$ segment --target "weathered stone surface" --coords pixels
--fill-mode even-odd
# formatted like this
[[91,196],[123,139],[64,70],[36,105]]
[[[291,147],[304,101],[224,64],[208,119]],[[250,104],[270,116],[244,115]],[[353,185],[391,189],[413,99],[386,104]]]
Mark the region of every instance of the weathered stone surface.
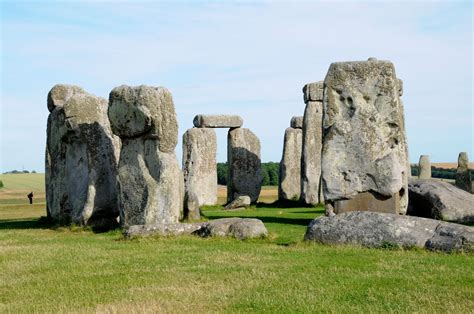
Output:
[[372,211],[388,213],[397,214],[398,212],[400,199],[398,193],[395,193],[392,197],[388,198],[383,197],[379,195],[375,195],[369,192],[364,192],[358,194],[350,200],[339,200],[334,203],[334,213],[337,214],[345,212],[354,211]]
[[225,206],[225,209],[229,210],[233,209],[246,208],[250,206],[251,204],[251,200],[249,196],[243,195],[238,197],[231,202]]
[[165,236],[172,236],[190,234],[198,235],[202,237],[217,236],[223,237],[227,236],[242,240],[253,238],[262,238],[267,236],[268,232],[263,223],[259,219],[241,218],[225,218],[209,221],[211,222],[203,222],[188,224],[183,223],[160,225],[137,225],[131,226],[125,230],[124,235],[128,238],[156,235]]
[[322,137],[323,104],[318,101],[308,101],[305,108],[304,117],[302,137],[302,147],[301,180],[301,201],[307,204],[317,204],[323,201],[321,192],[321,163]]
[[472,251],[474,247],[474,228],[462,225],[450,223],[424,218],[374,212],[350,212],[330,217],[321,217],[314,220],[310,223],[305,235],[305,239],[327,244],[350,244],[371,247],[397,246],[405,248],[416,247],[426,248],[431,250],[454,251]]
[[89,94],[79,87],[66,85],[57,85],[48,93],[48,108],[51,112],[48,118],[47,131],[46,160],[46,172],[45,176],[47,209],[48,216],[59,223],[71,223],[107,228],[117,224],[118,211],[117,188],[117,171],[118,153],[120,149],[120,140],[112,134],[107,114],[107,100]]
[[231,129],[228,133],[228,169],[227,200],[229,203],[240,196],[246,195],[250,197],[252,203],[257,202],[260,192],[263,178],[261,171],[260,146],[260,142],[257,136],[248,129],[244,128]]
[[194,193],[197,198],[199,206],[206,205],[213,205],[217,203],[217,168],[216,157],[217,143],[216,134],[213,129],[195,128],[186,131],[183,136],[183,168],[185,187],[185,194]]
[[241,127],[243,123],[243,119],[239,116],[235,115],[196,115],[193,121],[194,126],[200,128],[237,128]]
[[322,101],[323,99],[323,92],[324,82],[322,81],[318,81],[320,82],[310,83],[307,84],[303,87],[304,101],[306,103],[310,101]]
[[474,222],[474,195],[458,188],[448,183],[439,180],[420,179],[409,181],[409,205],[407,213],[408,215],[424,217],[456,222]]
[[301,116],[295,116],[291,118],[290,124],[291,128],[300,129],[304,128],[303,127],[303,117]]
[[282,158],[280,164],[279,173],[280,171],[279,180],[279,187],[278,194],[280,200],[292,200],[297,201],[300,199],[301,187],[301,167],[302,145],[302,129],[287,128],[285,132]]
[[419,161],[419,174],[418,178],[421,179],[430,179],[431,177],[431,166],[430,159],[428,155],[421,155]]
[[185,218],[186,218],[191,221],[196,221],[201,219],[200,210],[199,200],[195,193],[191,192],[185,194],[185,205],[184,203]]
[[125,226],[146,224],[168,224],[177,223],[182,214],[183,204],[183,176],[178,164],[174,151],[177,141],[177,122],[171,93],[164,88],[143,86],[133,87],[121,86],[112,90],[109,99],[109,118],[114,132],[122,138],[122,147],[118,170],[120,185],[120,205],[121,223]]
[[472,192],[472,183],[471,172],[469,168],[469,161],[468,157],[467,152],[462,152],[459,154],[458,161],[458,165],[455,180],[455,184],[457,187],[470,193]]
[[[323,189],[325,201],[330,203],[340,200],[350,200],[360,193],[368,192],[388,198],[397,193],[403,199],[407,192],[407,151],[405,136],[403,110],[399,97],[399,83],[392,62],[372,60],[357,62],[341,62],[331,64],[325,80],[323,134],[322,171]],[[398,213],[405,213],[407,204],[399,201]]]

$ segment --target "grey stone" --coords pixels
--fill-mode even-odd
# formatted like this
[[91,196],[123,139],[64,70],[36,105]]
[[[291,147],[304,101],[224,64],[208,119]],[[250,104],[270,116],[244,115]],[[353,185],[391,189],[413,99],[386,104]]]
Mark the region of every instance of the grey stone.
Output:
[[323,104],[318,101],[308,101],[305,108],[304,117],[302,137],[302,145],[301,178],[301,201],[307,204],[317,204],[323,201],[321,190],[321,163],[322,137]]
[[183,136],[183,168],[185,187],[185,194],[195,194],[197,198],[199,206],[206,205],[215,205],[217,202],[217,172],[216,155],[217,145],[216,134],[213,129],[208,129],[194,128],[186,131]]
[[192,221],[196,221],[201,219],[199,200],[195,193],[191,192],[185,194],[185,203],[184,207],[185,212],[185,216],[188,220]]
[[429,218],[438,219],[455,222],[474,222],[474,195],[458,188],[448,183],[438,180],[430,179],[419,180],[410,180],[409,185],[409,205],[407,213],[408,215],[425,217]]
[[304,101],[306,103],[310,101],[322,101],[323,99],[323,93],[324,83],[323,81],[319,81],[314,83],[309,83],[307,84],[303,87]]
[[[368,192],[385,199],[392,204],[399,204],[398,213],[405,214],[407,205],[406,199],[408,174],[407,169],[408,162],[402,103],[399,98],[399,84],[393,64],[388,61],[339,62],[331,64],[325,80],[323,132],[322,171],[324,201],[332,203],[342,200],[350,200],[360,193]],[[402,201],[398,202],[387,200],[398,193]]]
[[455,180],[455,184],[457,187],[470,193],[472,192],[472,183],[471,172],[469,168],[469,161],[468,157],[467,152],[461,152],[458,157],[458,163]]
[[418,178],[421,179],[430,179],[431,177],[431,166],[430,159],[428,155],[421,155],[419,161],[419,165],[418,170],[419,168],[419,174]]
[[381,197],[380,195],[375,195],[369,192],[364,192],[358,194],[350,200],[339,200],[334,203],[334,213],[337,214],[350,211],[372,211],[390,213],[397,214],[398,212],[400,199],[398,193],[395,193],[392,197],[388,198]]
[[250,197],[246,195],[243,195],[238,197],[224,207],[228,210],[233,209],[237,209],[246,208],[250,206],[251,205],[251,201]]
[[51,112],[48,118],[47,129],[46,160],[45,178],[46,188],[47,214],[50,218],[59,223],[72,223],[97,227],[109,228],[117,224],[117,218],[119,214],[117,194],[117,173],[118,153],[120,149],[120,140],[112,134],[107,114],[107,100],[89,94],[79,87],[66,85],[55,85],[48,94],[48,108]]
[[114,132],[122,138],[122,147],[118,169],[120,185],[120,206],[121,222],[124,226],[137,225],[171,224],[176,222],[182,217],[183,203],[183,175],[179,167],[174,151],[177,141],[177,121],[171,94],[167,89],[159,87],[140,86],[136,87],[120,86],[112,90],[109,99],[109,118]]
[[196,115],[193,121],[194,126],[200,128],[237,128],[241,127],[243,123],[243,119],[239,116],[235,115]]
[[287,128],[285,132],[282,158],[280,163],[279,172],[279,186],[278,195],[280,200],[290,200],[297,201],[300,199],[301,187],[301,167],[302,145],[302,129]]
[[231,129],[228,133],[228,171],[227,194],[227,200],[229,203],[240,196],[245,195],[249,196],[252,203],[256,202],[259,196],[263,179],[261,170],[260,147],[260,142],[257,136],[248,129],[244,128]]
[[304,128],[303,127],[303,117],[301,116],[295,116],[291,118],[290,124],[291,128],[300,129]]
[[405,248],[418,247],[431,250],[454,251],[472,251],[474,247],[474,228],[467,226],[439,221],[431,219],[375,212],[348,212],[330,217],[321,217],[314,220],[310,223],[305,235],[305,239],[327,244],[349,244],[370,247],[396,246]]
[[136,225],[128,227],[124,233],[125,237],[130,238],[156,235],[163,236],[192,235],[192,234],[204,237],[216,236],[217,237],[233,237],[240,240],[255,238],[262,238],[267,236],[268,232],[263,223],[259,219],[243,218],[225,218],[221,219],[217,219],[209,222],[189,223],[190,224],[183,223],[159,225]]

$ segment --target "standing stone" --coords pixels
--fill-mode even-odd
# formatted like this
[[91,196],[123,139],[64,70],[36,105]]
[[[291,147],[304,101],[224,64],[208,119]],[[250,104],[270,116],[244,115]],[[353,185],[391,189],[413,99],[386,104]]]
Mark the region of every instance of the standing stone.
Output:
[[229,203],[240,196],[246,195],[250,197],[252,203],[255,203],[258,199],[260,192],[263,179],[261,170],[260,147],[260,142],[257,136],[247,128],[238,128],[229,130],[228,137],[228,172],[227,195],[227,200]]
[[459,154],[458,161],[458,165],[455,180],[455,185],[459,188],[464,190],[470,193],[472,192],[472,185],[471,172],[469,168],[469,161],[468,157],[467,152],[462,152]]
[[68,85],[55,85],[48,94],[48,108],[50,112],[47,125],[46,165],[45,174],[47,209],[48,217],[59,223],[72,223],[103,228],[110,228],[117,224],[117,218],[119,214],[117,194],[117,166],[120,147],[120,140],[112,134],[107,114],[107,100],[89,94],[80,87]]
[[237,128],[241,127],[243,123],[243,119],[239,116],[235,115],[196,115],[193,121],[194,126],[200,128]]
[[317,204],[323,201],[320,191],[321,169],[322,130],[323,108],[322,102],[323,88],[323,82],[306,84],[303,89],[304,99],[306,106],[303,120],[302,145],[301,181],[301,200],[307,204]]
[[301,185],[301,166],[302,144],[302,130],[300,129],[290,127],[286,129],[284,137],[283,155],[280,163],[279,188],[278,192],[279,200],[290,200],[297,201],[300,199]]
[[291,118],[290,124],[291,128],[298,129],[302,129],[303,127],[303,117],[301,116],[295,116]]
[[324,131],[322,159],[322,176],[324,196],[328,210],[334,209],[335,213],[355,210],[362,211],[370,210],[404,214],[408,203],[400,200],[408,194],[407,177],[407,151],[405,137],[403,110],[399,97],[401,89],[399,81],[396,77],[392,62],[372,59],[370,61],[352,62],[340,62],[331,64],[324,83],[324,113],[323,127]]
[[418,178],[421,179],[430,179],[431,177],[431,166],[430,159],[428,155],[421,155],[419,161],[419,165],[418,170],[419,168],[419,174]]
[[195,194],[198,202],[199,206],[206,205],[215,205],[217,202],[217,177],[216,154],[216,149],[217,145],[216,134],[213,129],[195,128],[186,131],[183,137],[183,167],[185,190],[186,195],[190,193]]
[[183,176],[174,152],[177,143],[178,127],[174,106],[171,93],[166,88],[145,86],[131,87],[123,85],[112,89],[109,98],[109,109],[108,113],[113,132],[122,138],[122,148],[119,161],[118,172],[120,184],[120,207],[121,223],[125,226],[138,225],[177,223],[182,214],[183,203]]

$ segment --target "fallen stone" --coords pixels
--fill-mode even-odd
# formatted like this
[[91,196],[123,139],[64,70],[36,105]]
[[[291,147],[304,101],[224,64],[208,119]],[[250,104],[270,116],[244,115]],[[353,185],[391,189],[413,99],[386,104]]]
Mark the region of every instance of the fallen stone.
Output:
[[299,201],[301,190],[301,167],[302,145],[302,129],[287,128],[285,132],[282,158],[280,163],[279,172],[279,185],[278,194],[279,200],[288,200]]
[[429,179],[432,177],[431,172],[431,166],[430,159],[428,155],[421,155],[419,161],[419,174],[418,178],[421,179]]
[[391,212],[406,213],[407,201],[391,200],[392,197],[405,198],[407,191],[407,166],[408,162],[403,108],[399,96],[399,84],[393,64],[388,61],[371,60],[356,62],[339,62],[331,64],[324,83],[324,103],[322,167],[323,194],[326,203],[334,204],[340,201],[347,202],[355,198],[358,194],[367,192],[396,206]]
[[185,190],[185,194],[194,194],[197,198],[198,206],[207,205],[215,205],[217,202],[217,168],[216,157],[217,143],[216,134],[213,129],[208,129],[194,128],[186,131],[183,136],[183,167]]
[[423,180],[418,179],[409,181],[409,205],[407,215],[416,216],[455,222],[474,222],[474,195],[458,188],[446,182],[438,180],[431,180],[427,179]]
[[419,247],[431,250],[439,250],[448,252],[457,251],[474,251],[474,228],[467,226],[424,218],[374,212],[349,212],[329,217],[321,217],[314,220],[310,223],[305,235],[305,239],[326,244],[342,244],[359,245],[369,247],[380,247],[393,246],[405,248]]
[[252,203],[256,202],[259,196],[263,179],[261,170],[260,147],[260,142],[257,136],[247,128],[238,128],[232,129],[228,132],[228,166],[227,199],[229,203],[241,196],[245,195],[250,197]]
[[470,193],[472,192],[472,183],[471,172],[469,168],[469,161],[468,157],[467,152],[462,152],[459,154],[458,161],[458,165],[455,178],[455,185],[459,188]]
[[193,121],[194,126],[198,128],[239,128],[243,125],[243,120],[240,116],[234,115],[196,115]]
[[291,118],[290,124],[291,128],[298,129],[302,129],[303,127],[303,117],[301,116],[295,116]]
[[120,139],[113,135],[107,115],[108,104],[106,100],[87,93],[81,87],[66,85],[55,85],[48,94],[48,108],[51,112],[48,118],[47,129],[46,160],[46,171],[45,175],[47,212],[49,218],[58,223],[65,224],[71,223],[108,229],[113,227],[117,224],[118,210],[117,187],[117,173],[118,153],[120,149]]
[[228,204],[225,207],[226,210],[236,209],[245,208],[249,207],[251,204],[251,200],[249,196],[244,195],[238,197]]
[[323,101],[323,94],[324,82],[322,81],[318,81],[320,82],[310,83],[307,84],[303,87],[304,101],[306,103],[310,101]]
[[267,236],[268,232],[263,223],[259,219],[243,218],[236,218],[225,218],[213,220],[209,222],[201,222],[188,224],[184,223],[161,225],[139,225],[131,226],[125,230],[124,235],[126,238],[130,238],[155,235],[164,236],[191,235],[192,234],[204,237],[216,236],[219,237],[233,237],[240,240],[255,238],[262,238]]
[[171,93],[166,88],[145,86],[131,87],[123,85],[112,90],[109,99],[109,117],[113,130],[123,141],[118,170],[120,185],[120,203],[121,223],[125,226],[148,224],[155,225],[163,225],[177,223],[182,216],[183,204],[183,175],[180,169],[174,151],[177,141],[178,126]]

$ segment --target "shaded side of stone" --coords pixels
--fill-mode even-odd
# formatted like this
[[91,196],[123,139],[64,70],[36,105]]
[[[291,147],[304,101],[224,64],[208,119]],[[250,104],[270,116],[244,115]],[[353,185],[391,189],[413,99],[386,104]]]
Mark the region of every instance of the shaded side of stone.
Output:
[[458,157],[458,164],[455,179],[455,185],[459,188],[470,193],[472,192],[472,183],[471,172],[469,168],[469,161],[468,157],[467,152],[461,152]]
[[302,145],[302,129],[287,128],[285,132],[282,158],[280,163],[279,174],[279,188],[278,192],[279,200],[290,200],[297,201],[300,199],[301,187],[301,167]]

